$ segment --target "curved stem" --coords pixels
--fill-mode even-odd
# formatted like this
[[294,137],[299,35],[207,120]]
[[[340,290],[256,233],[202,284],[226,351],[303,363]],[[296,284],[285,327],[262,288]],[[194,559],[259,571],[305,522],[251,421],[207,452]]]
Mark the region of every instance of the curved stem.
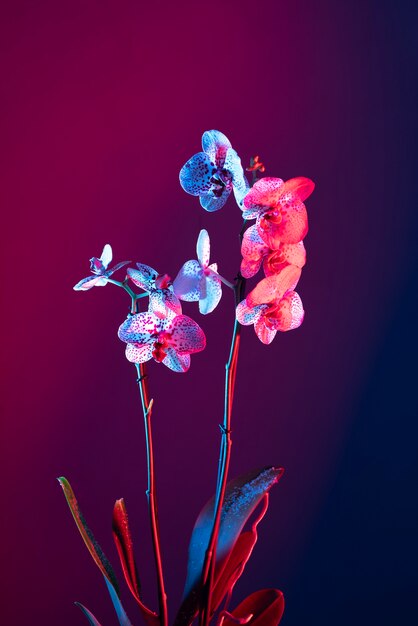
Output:
[[[221,428],[221,440],[217,487],[214,510],[214,520],[203,567],[202,578],[202,590],[200,622],[201,626],[208,626],[211,616],[211,603],[215,569],[217,545],[220,527],[222,510],[225,494],[229,468],[232,442],[231,433],[231,418],[240,342],[240,336],[241,326],[235,317],[229,358],[226,365],[225,382],[224,416]],[[246,281],[239,272],[234,288],[235,308],[244,296]],[[240,243],[245,231],[246,222],[245,220],[240,233]]]
[[151,420],[153,400],[149,400],[149,395],[146,368],[144,363],[135,363],[138,376],[137,380],[139,388],[144,419],[146,443],[147,467],[148,484],[146,493],[148,502],[152,539],[155,563],[157,575],[159,614],[159,618],[161,626],[168,626],[168,620],[167,598],[165,590],[161,552],[155,481],[154,458]]

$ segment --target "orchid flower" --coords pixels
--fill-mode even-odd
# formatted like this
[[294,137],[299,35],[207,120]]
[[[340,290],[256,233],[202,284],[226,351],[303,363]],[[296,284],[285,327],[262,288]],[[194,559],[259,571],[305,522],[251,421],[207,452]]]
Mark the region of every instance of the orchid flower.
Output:
[[244,278],[251,278],[258,272],[262,263],[265,275],[268,276],[279,273],[282,269],[288,265],[294,265],[302,269],[306,262],[306,252],[302,241],[292,244],[280,242],[278,249],[271,249],[264,241],[261,237],[257,229],[256,225],[253,225],[245,231],[242,242],[241,251],[243,258],[241,264],[241,273]]
[[107,243],[104,247],[100,258],[92,257],[90,260],[90,269],[93,275],[85,278],[78,282],[73,288],[75,290],[81,290],[86,291],[95,286],[104,286],[108,283],[108,278],[115,272],[131,262],[129,261],[120,262],[109,270],[108,267],[112,260],[112,247]]
[[243,203],[243,219],[252,219],[257,218],[256,226],[262,240],[272,249],[278,249],[281,243],[295,244],[301,241],[306,235],[308,231],[308,221],[306,208],[303,202],[312,192],[314,188],[314,184],[310,179],[302,177],[293,178],[285,182],[279,178],[266,177],[257,181],[245,197]]
[[164,318],[158,316],[152,311],[138,313],[128,317],[118,330],[118,335],[121,340],[127,343],[126,356],[130,362],[142,363],[153,358],[157,362],[161,362],[175,372],[186,372],[190,366],[190,355],[205,349],[206,339],[203,331],[195,321],[184,315],[179,315],[173,318],[168,317]]
[[128,268],[127,273],[129,277],[135,285],[149,293],[149,310],[159,317],[173,317],[182,313],[181,304],[177,296],[173,293],[173,289],[170,277],[166,274],[160,274],[148,265],[137,263],[137,269]]
[[213,311],[218,304],[222,296],[221,281],[217,272],[217,263],[209,265],[210,253],[210,239],[207,231],[203,229],[199,235],[196,248],[198,260],[190,260],[185,263],[179,272],[173,283],[174,292],[181,300],[188,301],[199,301],[199,309],[201,314],[207,314]]
[[204,209],[211,212],[218,210],[224,206],[232,190],[234,191],[235,199],[240,207],[243,199],[249,188],[249,184],[244,174],[240,159],[230,142],[224,134],[216,130],[211,130],[204,133],[202,137],[202,144],[203,152],[199,152],[189,159],[180,171],[180,184],[187,193],[200,197],[200,203]]
[[249,325],[254,324],[255,331],[259,339],[266,344],[270,344],[278,331],[286,331],[294,329],[300,326],[303,320],[304,314],[303,306],[300,297],[294,290],[301,274],[301,269],[292,265],[288,265],[278,274],[273,275],[261,280],[252,292],[237,306],[236,313],[237,320],[243,325]]

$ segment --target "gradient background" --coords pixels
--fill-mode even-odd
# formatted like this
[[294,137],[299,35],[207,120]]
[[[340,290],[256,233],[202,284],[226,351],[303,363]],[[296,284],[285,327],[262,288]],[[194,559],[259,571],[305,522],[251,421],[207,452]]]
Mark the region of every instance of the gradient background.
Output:
[[[287,472],[274,491],[254,555],[235,592],[235,602],[255,589],[272,586],[282,589],[288,603],[282,625],[410,624],[416,614],[417,512],[417,382],[416,375],[417,165],[417,10],[404,2],[362,1],[123,2],[86,1],[2,3],[1,154],[2,240],[2,410],[1,621],[10,625],[68,626],[87,623],[71,602],[83,601],[105,626],[116,623],[103,582],[80,539],[55,477],[64,473],[71,481],[86,517],[107,554],[118,568],[109,525],[114,499],[124,496],[129,510],[146,601],[155,606],[145,491],[144,436],[133,367],[126,361],[116,331],[128,311],[125,294],[110,286],[85,293],[73,293],[72,286],[88,273],[88,259],[110,241],[117,261],[132,258],[174,275],[185,260],[194,257],[195,239],[203,226],[211,233],[213,257],[226,277],[234,277],[240,260],[236,237],[242,217],[232,201],[219,213],[207,214],[177,183],[182,164],[199,149],[202,131],[216,127],[226,133],[244,161],[258,152],[273,177],[310,176],[318,185],[309,202],[308,262],[298,288],[308,314],[300,330],[278,336],[270,348],[260,344],[251,328],[244,329],[234,417],[232,476],[265,464],[282,464]],[[178,604],[185,575],[187,543],[197,512],[214,491],[225,364],[232,320],[232,295],[226,292],[219,308],[209,318],[198,318],[208,337],[207,351],[192,358],[191,371],[184,377],[152,363],[150,369],[163,548],[171,615]],[[123,601],[134,623],[141,622],[125,589]],[[188,305],[184,312],[197,317],[196,308]]]

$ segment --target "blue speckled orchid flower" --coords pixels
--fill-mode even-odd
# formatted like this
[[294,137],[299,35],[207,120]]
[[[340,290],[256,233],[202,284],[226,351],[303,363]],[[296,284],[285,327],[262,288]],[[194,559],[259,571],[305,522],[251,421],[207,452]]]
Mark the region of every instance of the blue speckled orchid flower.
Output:
[[90,259],[90,269],[93,275],[85,278],[78,282],[73,288],[75,290],[81,290],[86,291],[95,286],[105,286],[108,281],[107,279],[115,272],[124,266],[130,263],[130,261],[125,261],[120,263],[109,269],[107,268],[112,260],[112,249],[110,245],[106,244],[100,257],[101,258],[94,257]]
[[173,283],[174,292],[181,300],[188,301],[199,301],[199,309],[202,314],[207,314],[213,311],[218,304],[222,296],[221,281],[218,275],[216,263],[209,265],[210,253],[210,240],[207,230],[201,230],[198,239],[196,248],[198,260],[190,260],[185,263],[178,274]]
[[171,318],[182,313],[181,304],[177,296],[173,293],[173,289],[170,277],[166,274],[162,275],[148,265],[137,263],[137,269],[128,268],[127,273],[129,277],[135,285],[149,294],[149,310],[159,317],[163,318],[167,317]]
[[233,190],[237,202],[240,207],[245,196],[249,189],[249,184],[244,174],[240,159],[230,142],[224,134],[216,130],[211,130],[204,133],[202,137],[202,145],[203,151],[196,154],[184,165],[180,172],[180,184],[187,193],[200,197],[200,203],[205,210],[212,212],[222,208]]
[[121,340],[127,343],[126,356],[130,362],[143,363],[153,358],[157,362],[161,362],[175,372],[186,372],[190,366],[190,354],[199,352],[205,348],[206,340],[204,332],[195,321],[184,315],[179,315],[173,318],[163,318],[156,315],[151,311],[130,315],[119,328],[118,335]]

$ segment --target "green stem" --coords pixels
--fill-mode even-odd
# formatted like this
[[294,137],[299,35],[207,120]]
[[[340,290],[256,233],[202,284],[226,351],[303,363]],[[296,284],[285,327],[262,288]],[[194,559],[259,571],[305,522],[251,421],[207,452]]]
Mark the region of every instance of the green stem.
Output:
[[[201,626],[208,626],[211,616],[211,606],[216,560],[216,552],[221,520],[221,516],[227,482],[230,460],[232,440],[231,435],[231,425],[232,409],[239,351],[241,326],[235,317],[229,358],[226,365],[225,380],[224,416],[221,428],[221,440],[217,487],[214,510],[214,517],[211,535],[209,541],[202,573],[202,599],[200,619]],[[235,309],[244,296],[246,281],[239,271],[234,290]],[[239,237],[241,243],[245,231],[246,221],[244,221]]]
[[153,403],[153,400],[149,400],[149,396],[145,363],[135,363],[138,376],[137,380],[140,393],[142,409],[143,410],[146,442],[147,472],[148,481],[146,494],[148,502],[152,539],[155,563],[157,575],[159,614],[159,618],[161,626],[168,626],[168,620],[167,596],[165,590],[162,562],[156,492],[155,481],[154,456],[151,419]]

